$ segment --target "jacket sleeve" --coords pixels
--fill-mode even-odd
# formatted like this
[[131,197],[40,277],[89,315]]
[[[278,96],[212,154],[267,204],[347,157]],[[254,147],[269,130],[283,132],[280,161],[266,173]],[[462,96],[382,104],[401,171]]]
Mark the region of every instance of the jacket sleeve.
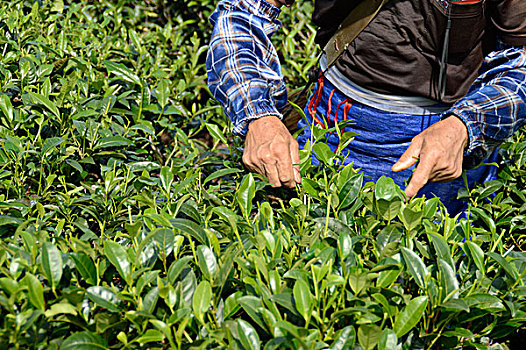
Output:
[[210,20],[214,27],[206,60],[209,88],[212,94],[223,106],[225,113],[232,121],[234,134],[241,136],[246,135],[248,125],[251,120],[266,116],[273,116],[282,117],[280,111],[285,105],[287,101],[287,94],[277,53],[270,39],[271,35],[277,31],[281,25],[276,18],[281,10],[263,0],[223,0],[218,5]]
[[464,167],[472,168],[489,156],[496,146],[511,136],[526,123],[526,46],[521,46],[504,48],[493,52],[486,57],[483,65],[481,74],[476,80],[464,98],[460,100],[449,110],[444,113],[444,117],[454,115],[460,118],[467,127],[469,138],[469,145],[465,153]]

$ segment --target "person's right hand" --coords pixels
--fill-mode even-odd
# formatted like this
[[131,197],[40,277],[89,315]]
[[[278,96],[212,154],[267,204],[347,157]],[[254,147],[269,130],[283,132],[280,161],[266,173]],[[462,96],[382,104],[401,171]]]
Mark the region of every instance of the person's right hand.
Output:
[[245,147],[243,157],[243,161],[250,170],[266,176],[273,187],[279,187],[283,185],[290,188],[301,182],[298,144],[281,121],[276,116],[268,116],[252,121],[249,125],[245,141]]

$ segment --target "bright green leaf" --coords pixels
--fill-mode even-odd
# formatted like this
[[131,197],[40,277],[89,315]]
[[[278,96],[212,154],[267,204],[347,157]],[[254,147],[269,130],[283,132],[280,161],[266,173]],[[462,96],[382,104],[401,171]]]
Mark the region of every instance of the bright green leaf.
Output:
[[402,310],[397,316],[393,328],[398,338],[399,338],[406,334],[413,329],[424,315],[428,300],[427,296],[421,296],[411,300]]

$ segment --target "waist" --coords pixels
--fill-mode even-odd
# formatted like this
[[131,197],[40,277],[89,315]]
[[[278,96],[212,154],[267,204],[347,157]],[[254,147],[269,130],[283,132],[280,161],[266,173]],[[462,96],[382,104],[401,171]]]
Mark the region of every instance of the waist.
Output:
[[370,107],[389,112],[408,114],[420,115],[441,114],[451,107],[450,106],[421,96],[407,96],[392,94],[384,94],[373,91],[360,86],[352,81],[342,73],[339,70],[335,65],[331,67],[327,70],[327,63],[325,55],[320,60],[321,69],[326,79],[332,83],[336,87],[344,94],[351,99]]

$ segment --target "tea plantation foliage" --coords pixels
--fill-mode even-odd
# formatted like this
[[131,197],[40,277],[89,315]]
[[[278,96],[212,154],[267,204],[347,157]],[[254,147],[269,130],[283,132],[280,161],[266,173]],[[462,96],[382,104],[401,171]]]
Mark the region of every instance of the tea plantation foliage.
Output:
[[[522,349],[526,335],[526,255],[523,251],[526,228],[526,134],[524,130],[503,146],[499,180],[459,193],[470,203],[467,218],[449,218],[438,199],[403,201],[403,192],[386,177],[373,184],[351,167],[334,166],[341,155],[332,153],[322,141],[327,132],[343,133],[339,130],[316,130],[315,141],[301,154],[303,182],[296,190],[276,190],[244,169],[240,161],[242,141],[231,136],[228,123],[207,90],[204,60],[211,28],[206,19],[214,9],[215,1],[27,1],[0,1],[0,349],[351,349]],[[300,86],[316,54],[309,17],[313,2],[299,2],[282,17],[286,26],[276,37],[290,87]],[[309,155],[313,150],[326,166],[310,167]],[[342,142],[352,142],[352,135],[342,133]]]

